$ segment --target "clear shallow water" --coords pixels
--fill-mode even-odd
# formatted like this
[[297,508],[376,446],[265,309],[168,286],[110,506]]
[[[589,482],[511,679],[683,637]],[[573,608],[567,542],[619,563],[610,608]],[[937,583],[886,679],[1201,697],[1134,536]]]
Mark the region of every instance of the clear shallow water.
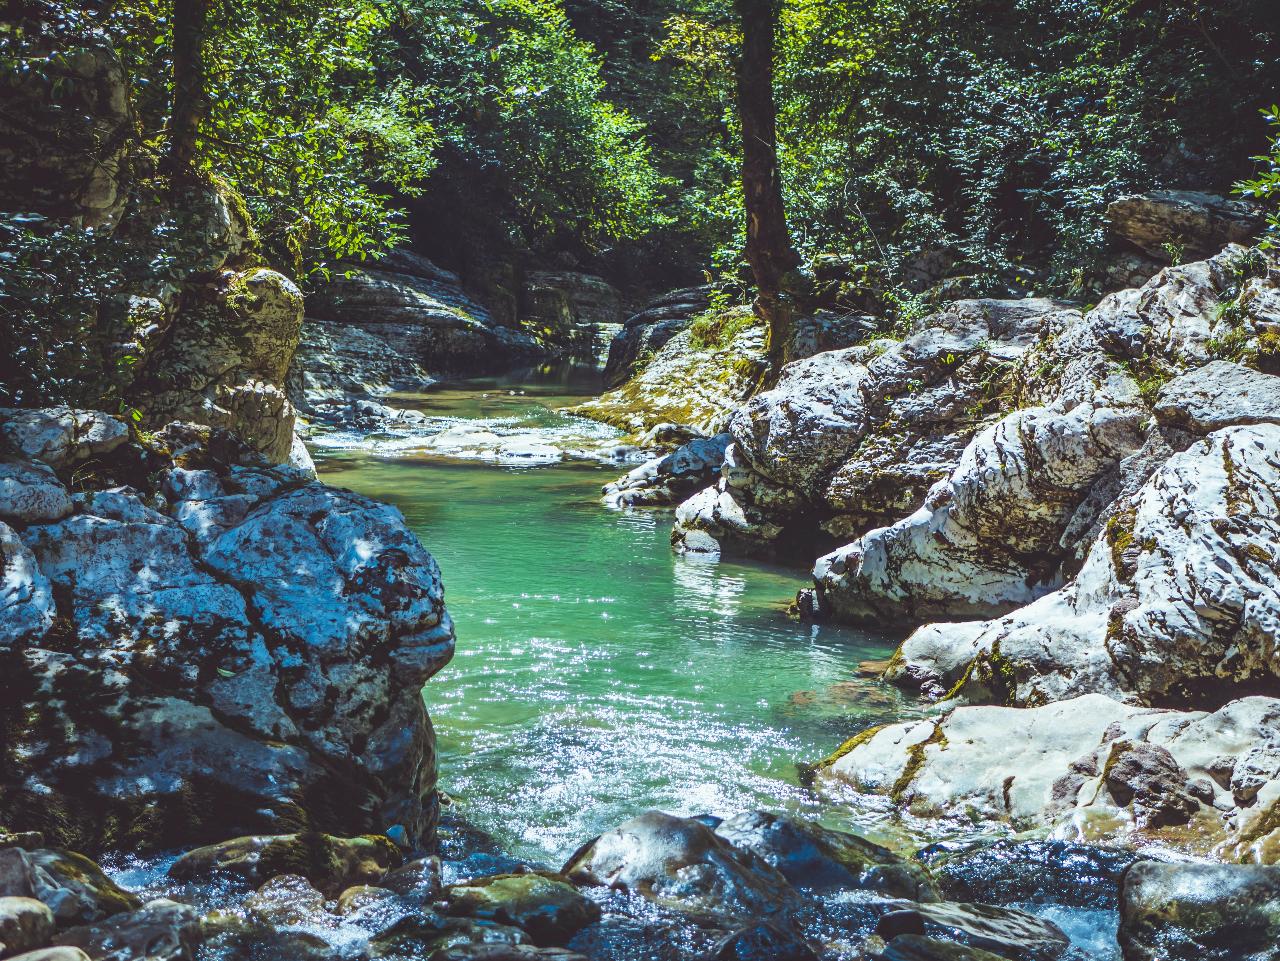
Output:
[[[599,503],[599,487],[625,470],[578,461],[516,469],[413,453],[411,443],[380,448],[376,440],[371,450],[319,450],[322,479],[395,503],[443,568],[448,606],[457,626],[458,648],[453,662],[425,688],[439,739],[442,786],[470,822],[491,833],[516,855],[555,864],[597,833],[651,807],[678,813],[728,813],[754,806],[800,810],[840,825],[849,813],[826,806],[820,811],[797,779],[796,762],[819,759],[860,728],[898,718],[912,708],[896,692],[858,676],[857,663],[890,655],[894,639],[838,627],[801,625],[787,618],[784,605],[805,582],[803,571],[678,557],[669,550],[670,511],[609,512]],[[547,435],[577,433],[582,422],[552,411],[590,393],[580,384],[513,387],[488,381],[409,399],[433,417],[525,423]]]

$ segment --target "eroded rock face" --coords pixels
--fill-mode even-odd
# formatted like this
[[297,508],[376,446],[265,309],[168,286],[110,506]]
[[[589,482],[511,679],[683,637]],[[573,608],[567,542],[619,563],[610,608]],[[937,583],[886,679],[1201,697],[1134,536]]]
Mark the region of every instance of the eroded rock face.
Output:
[[1280,833],[1274,821],[1280,800],[1280,700],[1263,697],[1243,698],[1213,713],[1150,709],[1126,705],[1097,693],[1027,709],[980,706],[954,708],[938,718],[871,729],[818,768],[819,780],[889,797],[921,817],[944,818],[958,814],[1022,828],[1056,824],[1062,834],[1091,840],[1157,837],[1182,847],[1236,861],[1274,862],[1280,855]]
[[233,435],[189,425],[169,425],[149,451],[126,443],[97,460],[91,490],[66,496],[72,511],[65,517],[0,529],[0,602],[4,603],[0,680],[6,712],[26,719],[6,743],[0,822],[44,829],[57,842],[90,850],[110,844],[143,849],[220,839],[229,834],[317,829],[346,835],[401,826],[410,841],[430,835],[436,813],[434,741],[419,693],[423,682],[450,659],[454,632],[444,606],[438,569],[394,508],[313,482],[302,470],[271,466]]
[[408,251],[398,249],[374,265],[340,265],[332,279],[307,297],[305,323],[290,383],[291,400],[304,410],[317,401],[332,400],[350,393],[376,394],[391,389],[420,389],[440,374],[485,372],[536,359],[545,353],[524,331],[498,324],[486,309],[466,295],[457,276]]
[[521,299],[521,320],[527,327],[539,332],[541,341],[580,356],[590,357],[605,356],[614,334],[620,330],[625,315],[621,293],[602,277],[577,271],[530,271],[525,276]]
[[1169,264],[1172,253],[1180,252],[1193,258],[1211,255],[1229,243],[1248,244],[1256,240],[1265,226],[1265,220],[1258,208],[1250,203],[1201,192],[1168,190],[1123,197],[1111,202],[1106,211],[1109,230],[1114,237],[1162,264]]
[[[1113,294],[1087,315],[1062,313],[1046,322],[1038,342],[1017,363],[1010,377],[1015,400],[1023,406],[972,438],[951,474],[929,491],[922,509],[818,560],[814,572],[821,606],[849,620],[972,618],[1004,614],[1058,589],[1081,563],[1102,529],[1114,524],[1153,473],[1210,425],[1270,422],[1267,407],[1275,392],[1267,381],[1273,339],[1280,326],[1280,273],[1259,253],[1232,247],[1210,260],[1163,271],[1142,288]],[[1249,392],[1251,402],[1214,400],[1208,391],[1218,384]],[[1259,368],[1244,373],[1223,362],[1225,354]],[[1246,482],[1270,484],[1266,476]],[[1172,377],[1161,395],[1155,389]]]
[[623,327],[611,340],[604,370],[604,382],[607,389],[618,388],[676,335],[687,328],[695,316],[709,307],[709,287],[698,287],[672,291],[647,304],[643,309],[625,320]]
[[703,493],[682,507],[676,526],[676,545],[696,550],[710,538],[723,550],[741,553],[812,553],[820,546],[859,534],[916,507],[930,486],[953,469],[968,439],[991,417],[1002,380],[1014,362],[1033,344],[1043,325],[1066,308],[1047,300],[997,301],[961,301],[919,323],[917,332],[903,341],[873,340],[861,345],[818,353],[785,367],[777,387],[752,398],[729,422],[734,441],[715,495]]
[[[722,346],[698,349],[691,344],[688,329],[673,335],[639,373],[621,386],[569,411],[604,422],[638,436],[663,423],[672,422],[693,428],[708,436],[724,431],[729,417],[757,385],[764,365],[763,327],[749,322]],[[750,308],[734,308],[746,312]]]
[[1146,862],[1133,866],[1125,875],[1122,892],[1119,938],[1125,961],[1274,961],[1280,957],[1280,867],[1194,864],[1166,864]]

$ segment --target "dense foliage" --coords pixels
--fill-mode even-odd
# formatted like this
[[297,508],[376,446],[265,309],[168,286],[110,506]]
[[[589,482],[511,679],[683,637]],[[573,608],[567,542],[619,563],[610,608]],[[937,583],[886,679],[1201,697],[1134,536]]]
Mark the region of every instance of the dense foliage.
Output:
[[1280,241],[1280,106],[1274,105],[1263,112],[1269,123],[1278,131],[1272,139],[1268,153],[1254,158],[1262,167],[1255,178],[1243,181],[1238,188],[1239,192],[1246,196],[1266,203],[1269,207],[1269,236],[1265,243],[1271,247]]
[[[1080,290],[1105,256],[1103,210],[1119,194],[1162,186],[1222,190],[1248,171],[1248,158],[1263,142],[1258,112],[1280,85],[1280,32],[1267,0],[1234,0],[1214,5],[1130,0],[788,0],[781,9],[779,146],[796,242],[805,253],[837,252],[878,268],[891,288],[918,285],[942,272],[974,275],[977,286],[996,290],[1028,284],[1059,291]],[[672,17],[661,54],[676,66],[690,96],[720,104],[718,112],[730,126],[734,27],[722,4],[705,4]],[[699,220],[719,235],[719,261],[731,263],[741,242],[726,228],[735,223],[730,139],[707,150],[701,169],[722,171],[718,183],[700,182],[687,195]]]
[[[470,241],[485,251],[502,245],[507,263],[582,264],[638,288],[674,287],[707,272],[729,299],[747,296],[750,277],[742,269],[741,147],[733,80],[743,36],[729,0],[211,0],[206,50],[209,112],[198,137],[198,167],[239,195],[257,227],[263,257],[302,279],[412,239],[435,257]],[[780,0],[776,91],[786,206],[797,249],[809,260],[846,265],[875,293],[869,306],[892,310],[941,278],[964,278],[968,290],[1086,292],[1106,256],[1103,211],[1119,194],[1165,186],[1241,192],[1272,204],[1280,194],[1280,148],[1268,143],[1264,111],[1280,88],[1280,29],[1268,0]],[[6,269],[0,280],[4,356],[29,374],[25,397],[60,396],[90,341],[102,339],[103,303],[128,288],[138,239],[74,233],[64,222],[10,202],[1,227]],[[7,84],[45,84],[55,110],[62,106],[58,59],[84,45],[111,45],[127,67],[138,132],[126,173],[139,197],[164,196],[173,81],[173,0],[14,0],[0,28],[0,66]],[[142,271],[173,255],[181,217],[151,218]]]

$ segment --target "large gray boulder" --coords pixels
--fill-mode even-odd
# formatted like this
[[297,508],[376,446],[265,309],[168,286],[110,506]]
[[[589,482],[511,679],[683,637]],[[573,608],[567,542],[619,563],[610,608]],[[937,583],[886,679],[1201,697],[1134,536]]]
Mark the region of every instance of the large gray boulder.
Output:
[[602,491],[604,502],[610,506],[621,507],[676,504],[694,491],[706,487],[719,474],[730,439],[730,434],[722,433],[710,438],[695,438],[668,453],[645,462],[617,480],[604,486]]
[[164,344],[154,352],[130,393],[142,413],[144,425],[154,430],[176,419],[231,431],[273,463],[288,463],[293,448],[296,414],[284,391],[284,383],[303,328],[303,297],[296,285],[276,270],[253,268],[239,273],[223,272],[212,283],[187,289]]
[[901,341],[877,339],[851,347],[821,352],[786,366],[776,387],[753,397],[728,422],[734,443],[714,494],[703,492],[680,509],[673,539],[680,548],[757,554],[790,553],[812,556],[819,546],[856,536],[916,508],[931,486],[954,469],[967,442],[995,413],[1004,378],[1045,327],[1061,314],[1077,314],[1050,300],[963,300],[919,322],[915,333]]
[[1275,641],[1280,624],[1280,560],[1274,550],[1280,527],[1274,505],[1280,493],[1280,425],[1265,424],[1219,429],[1169,460],[1134,497],[1125,500],[1095,541],[1073,582],[1006,616],[985,622],[931,624],[906,639],[887,671],[887,679],[937,697],[946,692],[966,700],[1026,705],[1099,691],[1149,704],[1235,685],[1280,684],[1280,652]]
[[68,515],[0,528],[4,620],[0,635],[0,703],[25,719],[7,745],[0,783],[0,824],[42,829],[60,844],[92,850],[109,843],[145,849],[244,834],[319,829],[347,835],[401,828],[409,840],[430,836],[436,813],[434,740],[420,694],[422,684],[450,659],[454,632],[444,607],[439,570],[394,508],[314,482],[305,471],[271,466],[233,435],[187,425],[169,425],[151,450],[124,444],[97,465],[99,487],[68,496]]
[[[1143,288],[1112,294],[1087,315],[1062,313],[1046,325],[1038,343],[1019,360],[1010,378],[1020,408],[974,436],[948,476],[930,489],[922,508],[821,558],[813,568],[820,606],[845,619],[874,621],[988,617],[1006,613],[1059,589],[1084,560],[1094,542],[1166,460],[1193,442],[1212,405],[1214,424],[1266,421],[1265,406],[1274,393],[1265,378],[1275,331],[1280,328],[1280,275],[1259,252],[1230,248],[1210,260],[1163,271]],[[1210,401],[1205,395],[1208,378],[1242,389],[1245,376],[1254,403]],[[1257,369],[1246,376],[1217,364],[1190,383],[1179,381],[1215,361],[1246,361]],[[1159,387],[1171,379],[1163,403]]]

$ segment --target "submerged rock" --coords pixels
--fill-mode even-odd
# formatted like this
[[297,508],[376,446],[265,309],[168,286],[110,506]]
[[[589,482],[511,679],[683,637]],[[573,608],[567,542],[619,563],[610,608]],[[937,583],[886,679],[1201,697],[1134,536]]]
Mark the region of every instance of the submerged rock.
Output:
[[245,910],[261,922],[277,928],[315,923],[327,913],[325,896],[302,875],[282,873],[270,878],[245,903]]
[[439,949],[430,955],[431,961],[588,961],[587,956],[563,948],[547,947],[539,947],[531,945],[474,943],[456,945]]
[[570,858],[562,872],[578,884],[604,885],[632,893],[670,908],[711,917],[753,920],[773,916],[797,906],[799,897],[784,876],[753,852],[733,846],[699,820],[672,816],[657,811],[646,813],[589,842]]
[[[894,922],[901,930],[914,918],[922,929],[919,933],[933,938],[954,941],[1016,961],[1052,961],[1063,956],[1071,946],[1069,938],[1057,925],[1020,910],[981,904],[961,904],[950,901],[926,904],[902,904],[894,914]],[[897,935],[890,943],[896,942],[901,935]]]
[[1086,908],[1114,909],[1118,902],[1120,881],[1125,871],[1144,856],[1123,849],[1056,840],[1019,841],[1004,839],[956,848],[949,844],[940,844],[919,852],[916,856],[927,865],[941,893],[949,900],[986,902],[998,904],[1027,903],[1047,903]]
[[1125,961],[1274,961],[1280,957],[1280,867],[1197,864],[1164,864],[1143,861],[1125,873],[1121,897],[1119,939]]
[[372,883],[400,864],[402,855],[390,840],[382,836],[340,838],[318,833],[244,837],[189,851],[176,860],[169,870],[170,877],[181,880],[209,880],[218,876],[234,876],[256,885],[278,875],[299,875],[323,890],[334,894],[350,885]]
[[873,956],[873,961],[1009,961],[1005,956],[993,954],[980,948],[927,937],[917,934],[903,934],[893,939],[883,951]]
[[140,904],[137,898],[111,881],[96,864],[84,856],[71,852],[40,848],[27,850],[15,847],[0,850],[0,896],[17,896],[37,899],[50,908],[59,927],[94,922],[121,912],[138,908]]
[[761,921],[735,931],[718,942],[712,949],[711,961],[818,961],[818,956],[805,939],[793,931],[778,926],[768,921]]
[[715,828],[717,834],[737,847],[750,851],[778,870],[792,885],[817,892],[845,889],[871,890],[894,896],[924,900],[936,900],[937,896],[927,869],[857,835],[834,830],[789,816],[757,811],[743,813],[726,820]]
[[535,873],[492,876],[453,886],[446,890],[447,913],[518,927],[528,933],[536,944],[543,946],[563,946],[582,928],[600,919],[602,911],[594,902],[580,894],[573,886],[557,878]]
[[55,941],[59,945],[79,948],[96,961],[190,961],[196,948],[203,940],[203,927],[200,915],[194,908],[165,899],[158,899],[135,911],[117,915],[95,924],[73,928],[60,934]]

